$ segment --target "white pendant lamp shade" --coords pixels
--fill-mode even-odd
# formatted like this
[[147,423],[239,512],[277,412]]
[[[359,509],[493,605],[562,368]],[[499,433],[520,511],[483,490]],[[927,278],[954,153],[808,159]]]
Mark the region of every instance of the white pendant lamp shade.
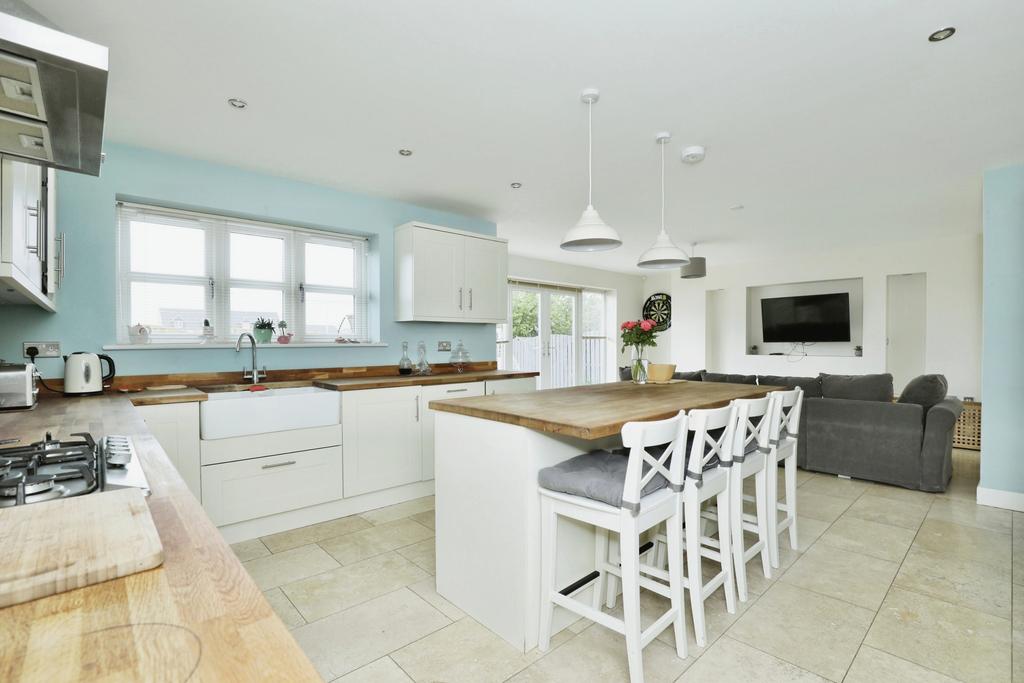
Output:
[[597,251],[613,249],[622,244],[617,232],[603,221],[592,205],[588,205],[576,225],[567,232],[561,244],[562,249],[573,251]]
[[665,195],[664,148],[671,138],[670,133],[664,132],[656,135],[656,141],[661,147],[661,226],[659,234],[654,244],[641,255],[637,265],[642,268],[655,269],[671,268],[683,266],[689,263],[689,259],[685,253],[673,243],[665,228]]
[[609,250],[621,246],[622,242],[617,232],[603,221],[593,206],[592,197],[593,178],[592,167],[592,106],[599,98],[599,91],[595,89],[585,89],[581,95],[581,100],[588,105],[588,204],[576,225],[567,232],[560,245],[563,250],[585,252]]

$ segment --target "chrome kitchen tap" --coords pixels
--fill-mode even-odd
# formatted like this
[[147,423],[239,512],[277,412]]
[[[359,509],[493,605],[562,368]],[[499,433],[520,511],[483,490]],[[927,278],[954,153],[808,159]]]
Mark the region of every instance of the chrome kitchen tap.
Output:
[[255,338],[250,333],[244,332],[239,335],[236,342],[235,349],[236,353],[241,352],[241,344],[244,337],[250,341],[252,353],[252,370],[248,371],[243,367],[243,380],[251,380],[254,385],[259,383],[259,380],[266,377],[266,367],[264,366],[262,371],[257,368],[257,346]]

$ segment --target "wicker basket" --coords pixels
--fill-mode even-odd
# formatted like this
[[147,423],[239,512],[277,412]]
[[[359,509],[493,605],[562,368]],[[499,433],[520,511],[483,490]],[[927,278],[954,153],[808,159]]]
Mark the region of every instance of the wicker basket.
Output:
[[953,447],[974,450],[980,450],[981,444],[981,412],[982,406],[981,402],[964,401],[964,409],[958,419],[953,438]]

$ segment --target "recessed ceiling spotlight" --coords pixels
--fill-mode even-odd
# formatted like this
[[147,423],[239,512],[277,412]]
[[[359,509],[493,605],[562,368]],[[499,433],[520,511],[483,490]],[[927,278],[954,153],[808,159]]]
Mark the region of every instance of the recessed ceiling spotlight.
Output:
[[736,204],[729,207],[729,210],[734,211],[740,211],[746,208],[743,204]]
[[930,34],[928,38],[929,42],[941,42],[953,36],[956,31],[956,27],[946,27]]
[[397,151],[401,156],[405,157],[409,157],[413,154],[412,150],[408,149],[401,149]]
[[247,107],[247,103],[245,100],[238,98],[229,98],[227,101],[230,106],[237,109],[243,109]]
[[522,187],[522,183],[520,182],[514,182],[509,185],[513,189],[518,189]]

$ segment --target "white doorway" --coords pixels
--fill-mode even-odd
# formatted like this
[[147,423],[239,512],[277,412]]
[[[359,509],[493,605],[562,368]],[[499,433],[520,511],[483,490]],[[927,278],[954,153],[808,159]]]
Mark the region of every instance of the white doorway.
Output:
[[898,395],[909,381],[925,372],[927,314],[926,309],[927,282],[925,273],[912,273],[887,276],[886,338],[886,369],[893,377],[894,389]]

